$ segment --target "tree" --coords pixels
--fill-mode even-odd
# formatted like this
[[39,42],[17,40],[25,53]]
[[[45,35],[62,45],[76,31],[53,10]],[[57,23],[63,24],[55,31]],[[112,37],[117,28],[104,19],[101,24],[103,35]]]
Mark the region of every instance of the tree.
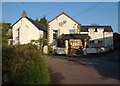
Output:
[[10,36],[8,33],[8,32],[10,28],[10,24],[12,23],[1,23],[0,26],[2,30],[2,44],[8,44],[8,39]]
[[37,18],[36,17],[36,22],[38,22],[39,24],[39,19]]
[[92,38],[89,36],[88,35],[85,41],[86,41],[86,46],[88,46],[89,42],[89,40]]
[[47,20],[45,16],[44,17],[40,19],[40,24],[41,24],[45,27],[47,28]]
[[39,20],[37,17],[36,21],[38,22],[43,26],[46,28],[47,28],[48,21],[47,20],[45,16]]

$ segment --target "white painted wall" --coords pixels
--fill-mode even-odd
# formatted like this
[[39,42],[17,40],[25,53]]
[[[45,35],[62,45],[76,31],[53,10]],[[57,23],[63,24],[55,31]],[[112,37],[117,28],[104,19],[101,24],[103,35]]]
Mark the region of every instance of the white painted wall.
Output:
[[88,34],[88,32],[80,32],[80,34]]
[[104,32],[104,37],[105,43],[105,47],[109,47],[111,49],[115,48],[113,46],[113,33],[111,32]]
[[[54,40],[53,39],[53,30],[59,30],[59,35],[65,34],[69,34],[69,30],[73,29],[74,30],[75,29],[76,31],[78,24],[65,15],[63,14],[61,15],[60,16],[49,23],[50,27],[49,30],[50,36],[49,40],[50,40],[49,42],[51,45]],[[59,26],[59,23],[64,21],[65,19],[67,21],[66,24],[62,25],[64,26]]]
[[20,31],[20,37],[19,35],[20,39],[20,41],[19,39],[20,44],[25,44],[30,43],[31,40],[39,40],[37,39],[41,37],[39,36],[43,37],[43,31],[38,29],[38,28],[31,23],[27,18],[23,18],[17,22],[13,27],[12,29],[13,33],[13,42],[14,40],[13,44],[17,44],[18,42],[16,39],[17,36],[18,38],[18,31],[17,30],[19,27]]
[[95,40],[95,43],[98,43],[98,40],[102,40],[103,41],[103,45],[104,47],[108,47],[113,49],[113,32],[103,32],[104,30],[104,28],[97,28],[97,30],[98,32],[91,33],[90,31],[93,30],[94,32],[95,28],[89,28],[88,31],[89,31],[88,34],[89,35],[91,39],[89,40]]
[[98,32],[95,32],[91,33],[91,30],[95,31],[95,28],[89,28],[88,31],[89,31],[88,34],[91,38],[90,40],[100,39],[103,38],[103,34],[104,28],[97,28]]

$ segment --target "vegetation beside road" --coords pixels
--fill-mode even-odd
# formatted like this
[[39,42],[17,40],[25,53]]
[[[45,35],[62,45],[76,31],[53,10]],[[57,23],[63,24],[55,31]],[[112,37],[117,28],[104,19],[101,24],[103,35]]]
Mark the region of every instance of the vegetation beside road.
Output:
[[45,63],[44,58],[45,58],[43,54],[38,50],[36,46],[29,44],[27,45],[10,46],[3,46],[2,49],[2,65],[3,65],[2,69],[2,73],[3,77],[2,78],[2,82],[3,86],[5,84],[50,84],[50,77],[48,69],[46,64]]

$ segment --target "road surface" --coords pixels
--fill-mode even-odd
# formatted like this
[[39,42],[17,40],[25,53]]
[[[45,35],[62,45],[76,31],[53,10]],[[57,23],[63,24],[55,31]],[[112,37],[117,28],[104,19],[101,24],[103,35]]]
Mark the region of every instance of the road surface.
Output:
[[63,59],[61,59],[58,57],[49,56],[46,58],[46,62],[48,66],[50,71],[51,71],[52,80],[52,84],[118,84],[118,63],[115,63],[107,61],[97,59],[91,58],[93,59],[88,58],[84,59],[82,58],[76,61],[67,60]]

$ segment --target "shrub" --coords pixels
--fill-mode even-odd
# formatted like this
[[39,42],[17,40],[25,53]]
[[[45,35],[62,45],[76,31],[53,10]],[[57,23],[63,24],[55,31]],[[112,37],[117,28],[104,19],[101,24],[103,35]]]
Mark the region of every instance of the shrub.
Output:
[[53,50],[52,46],[48,45],[48,52],[49,54],[53,54]]
[[3,73],[3,84],[50,84],[50,78],[47,66],[45,63],[44,57],[39,50],[36,49],[38,48],[30,44],[26,45],[11,46],[7,46],[9,47],[3,46],[2,52],[3,50],[3,57],[2,61],[3,59],[3,64],[1,65],[3,65],[2,69]]
[[57,47],[60,47],[65,48],[65,39],[61,38],[58,38],[57,41]]

